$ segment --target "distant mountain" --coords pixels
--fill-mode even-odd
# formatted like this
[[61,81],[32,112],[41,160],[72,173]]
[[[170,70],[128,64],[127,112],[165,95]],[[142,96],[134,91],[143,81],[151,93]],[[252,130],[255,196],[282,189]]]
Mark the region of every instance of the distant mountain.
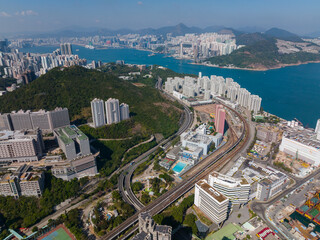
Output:
[[236,30],[232,28],[228,28],[223,26],[210,26],[205,28],[193,27],[189,27],[182,23],[172,26],[167,26],[159,28],[146,28],[137,30],[129,29],[119,29],[115,30],[103,28],[84,28],[75,26],[71,27],[67,27],[59,30],[45,33],[41,33],[31,34],[27,37],[33,37],[37,38],[46,37],[85,37],[94,35],[105,36],[114,36],[120,34],[120,35],[127,34],[139,34],[143,35],[147,34],[158,35],[162,35],[164,36],[170,33],[174,36],[178,36],[183,35],[190,33],[201,34],[199,33],[213,32],[226,33],[238,35],[243,33],[243,32]]
[[237,28],[237,30],[242,32],[249,33],[261,33],[266,31],[267,29],[261,27],[255,26],[245,26],[247,27],[243,27]]
[[263,33],[270,37],[272,37],[283,40],[287,41],[298,42],[303,42],[303,40],[297,35],[288,31],[282,29],[276,28],[272,28]]
[[137,33],[144,34],[164,35],[170,33],[174,36],[178,36],[187,34],[188,33],[200,33],[204,31],[200,28],[196,27],[189,27],[182,23],[179,24],[175,26],[174,26],[172,26],[162,27],[157,29],[149,28],[136,31]]

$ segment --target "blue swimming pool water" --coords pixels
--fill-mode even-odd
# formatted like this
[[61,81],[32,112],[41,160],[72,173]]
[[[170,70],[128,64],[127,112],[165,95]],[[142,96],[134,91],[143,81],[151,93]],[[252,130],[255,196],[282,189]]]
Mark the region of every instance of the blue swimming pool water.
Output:
[[180,162],[179,161],[173,169],[174,172],[179,173],[185,168],[187,164]]

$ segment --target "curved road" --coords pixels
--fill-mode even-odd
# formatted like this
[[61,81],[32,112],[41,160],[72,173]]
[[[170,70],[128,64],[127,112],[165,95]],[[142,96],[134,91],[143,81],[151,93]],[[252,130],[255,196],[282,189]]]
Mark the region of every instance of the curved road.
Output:
[[[142,207],[140,202],[136,202],[136,199],[130,199],[135,202],[135,206],[142,209],[136,213],[106,235],[101,238],[104,239],[114,239],[120,236],[123,232],[127,230],[132,226],[138,221],[138,216],[139,212],[143,212],[148,211],[152,216],[162,211],[182,196],[193,188],[195,183],[199,180],[207,176],[211,172],[218,167],[225,164],[227,162],[246,146],[249,139],[249,128],[248,124],[244,118],[240,114],[234,110],[229,108],[232,111],[240,118],[244,125],[244,129],[240,137],[234,142],[223,152],[215,156],[208,157],[209,160],[207,164],[198,169],[198,172],[189,177],[183,182],[179,184],[175,187],[159,197],[146,206]],[[130,233],[136,229],[135,226],[130,232]],[[125,193],[127,200],[129,197]],[[125,180],[122,177],[121,181]],[[127,237],[128,235],[122,236]],[[134,198],[133,196],[130,198]]]

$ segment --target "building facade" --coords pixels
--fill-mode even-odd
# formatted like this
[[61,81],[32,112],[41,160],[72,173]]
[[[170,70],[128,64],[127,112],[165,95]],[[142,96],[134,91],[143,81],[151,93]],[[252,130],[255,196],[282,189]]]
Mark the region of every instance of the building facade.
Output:
[[25,162],[38,161],[42,155],[44,150],[44,145],[42,137],[42,133],[40,129],[34,130],[28,131],[0,131],[0,163],[15,162]]
[[119,100],[117,99],[110,98],[105,102],[106,114],[107,124],[111,124],[120,122],[120,113]]
[[0,195],[7,196],[12,196],[16,198],[23,196],[33,196],[40,197],[44,190],[44,172],[38,172],[30,171],[30,167],[26,165],[23,165],[17,169],[14,173],[6,174],[0,178]]
[[317,167],[320,165],[320,141],[316,139],[316,135],[306,130],[304,131],[297,131],[285,133],[282,138],[282,141],[280,145],[279,150],[291,155],[296,158],[304,161]]
[[120,117],[121,121],[124,120],[128,119],[130,118],[129,113],[130,113],[129,109],[129,105],[124,103],[123,102],[120,106]]
[[289,180],[287,176],[281,172],[277,172],[268,176],[268,178],[266,178],[259,182],[257,186],[257,193],[256,198],[261,201],[266,201],[285,189],[288,184],[289,184]]
[[51,170],[53,175],[58,178],[60,178],[67,181],[71,180],[74,178],[80,178],[88,176],[94,176],[98,174],[97,166],[96,163],[95,156],[91,154],[91,155],[86,156],[77,158],[72,160],[67,160],[61,163],[57,163]]
[[250,185],[246,179],[244,178],[239,179],[231,177],[221,174],[217,172],[214,172],[210,174],[208,179],[209,185],[213,187],[225,196],[229,198],[233,205],[234,204],[244,204],[248,202],[249,201],[250,189]]
[[208,184],[206,180],[199,180],[195,185],[195,196],[194,203],[205,215],[211,219],[214,223],[219,224],[225,220],[226,220],[228,211],[229,199],[217,190],[212,187]]
[[68,126],[60,128],[54,130],[54,135],[56,136],[59,146],[65,154],[67,159],[71,160],[74,159],[78,157],[89,155],[91,154],[89,140],[87,136],[74,125],[70,125],[72,126]]
[[21,110],[17,112],[15,112],[4,114],[0,114],[0,130],[9,130],[13,131],[22,130],[35,129],[39,128],[44,131],[53,131],[53,129],[64,126],[70,125],[69,114],[67,108],[57,108],[52,111],[48,111],[40,110],[36,112],[32,112],[29,110],[25,111]]
[[216,111],[215,124],[216,132],[217,132],[223,135],[225,130],[226,113],[222,105],[217,105],[216,107]]
[[104,105],[104,101],[96,98],[95,99],[91,101],[91,109],[92,113],[93,125],[95,128],[100,127],[106,125],[106,118]]

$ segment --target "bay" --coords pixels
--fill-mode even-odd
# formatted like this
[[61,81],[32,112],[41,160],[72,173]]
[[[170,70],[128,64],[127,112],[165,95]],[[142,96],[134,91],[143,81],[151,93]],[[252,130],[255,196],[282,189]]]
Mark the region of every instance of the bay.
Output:
[[[289,120],[296,118],[302,122],[307,127],[315,127],[317,119],[320,119],[320,63],[313,63],[300,65],[265,71],[254,71],[217,68],[199,65],[193,65],[187,60],[180,60],[168,57],[162,54],[157,54],[150,56],[150,52],[131,49],[95,49],[93,50],[78,46],[73,46],[73,50],[74,54],[78,54],[80,58],[86,58],[89,62],[93,60],[105,62],[113,62],[124,59],[125,63],[150,65],[157,64],[171,69],[180,73],[198,74],[201,71],[203,76],[215,75],[232,78],[242,86],[253,94],[259,95],[262,99],[262,106],[264,110],[283,118]],[[42,53],[50,53],[59,47],[52,46],[43,46],[39,47],[25,48],[19,50],[23,52]]]

